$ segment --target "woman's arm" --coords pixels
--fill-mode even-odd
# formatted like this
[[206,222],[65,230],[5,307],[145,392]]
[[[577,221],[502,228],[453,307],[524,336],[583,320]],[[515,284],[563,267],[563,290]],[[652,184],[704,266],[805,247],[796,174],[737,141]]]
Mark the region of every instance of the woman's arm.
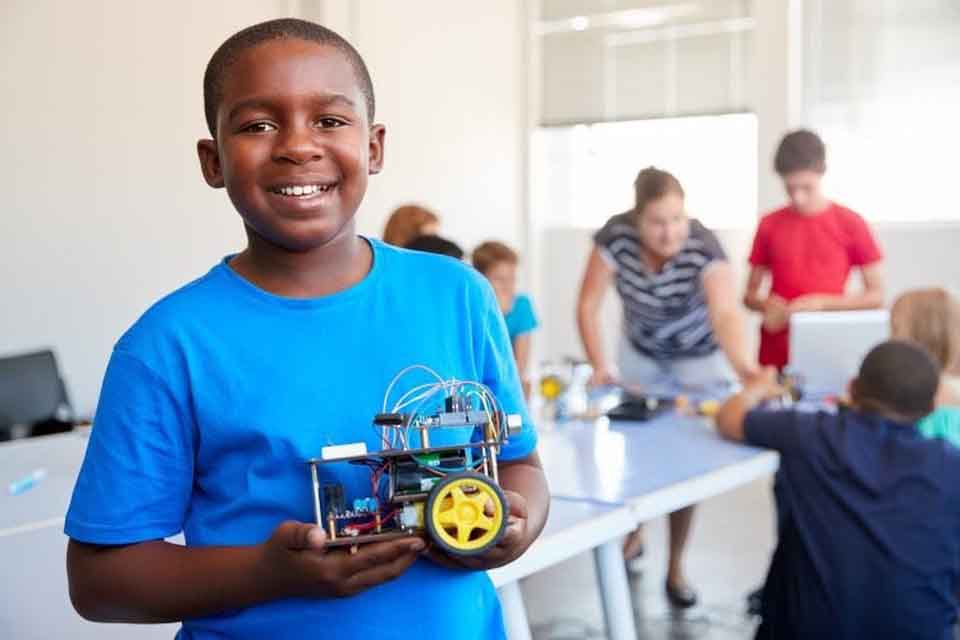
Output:
[[577,307],[577,320],[580,337],[588,359],[594,370],[593,382],[602,384],[612,381],[603,348],[599,316],[603,300],[613,278],[613,271],[601,255],[599,250],[594,246],[590,254],[579,292]]
[[745,318],[739,308],[735,294],[733,273],[730,264],[724,261],[716,261],[706,269],[702,276],[702,281],[711,322],[716,339],[727,358],[741,380],[745,381],[753,377],[760,371],[754,357],[748,351],[745,333]]

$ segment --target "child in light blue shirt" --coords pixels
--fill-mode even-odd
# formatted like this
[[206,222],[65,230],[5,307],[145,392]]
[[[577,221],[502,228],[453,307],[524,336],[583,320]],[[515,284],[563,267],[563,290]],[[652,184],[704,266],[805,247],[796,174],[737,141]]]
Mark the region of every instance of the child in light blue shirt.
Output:
[[517,269],[519,258],[516,252],[503,243],[495,241],[487,241],[478,246],[472,253],[472,262],[475,268],[489,280],[496,294],[498,303],[503,313],[518,369],[526,391],[530,391],[527,376],[532,345],[532,332],[540,326],[531,300],[528,295],[516,292]]

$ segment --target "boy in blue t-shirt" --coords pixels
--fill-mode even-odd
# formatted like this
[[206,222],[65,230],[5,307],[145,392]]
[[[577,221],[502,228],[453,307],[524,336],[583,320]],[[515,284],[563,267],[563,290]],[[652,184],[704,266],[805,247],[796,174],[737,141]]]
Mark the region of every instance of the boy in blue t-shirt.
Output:
[[529,394],[528,369],[532,350],[532,333],[540,326],[529,295],[517,293],[516,279],[519,256],[509,246],[497,241],[487,241],[477,246],[472,253],[471,259],[474,267],[490,281],[496,295],[498,303],[503,314],[519,372],[525,391]]
[[932,411],[939,380],[938,366],[924,350],[911,343],[892,340],[875,347],[865,358],[857,377],[850,384],[851,407],[835,413],[756,409],[763,400],[781,395],[773,373],[752,383],[722,406],[717,416],[717,427],[725,437],[776,450],[782,455],[775,490],[778,511],[779,537],[763,591],[758,639],[787,640],[794,638],[952,640],[958,605],[956,597],[960,566],[960,450],[942,441],[925,440],[916,428],[917,422]]
[[[358,53],[337,34],[307,21],[284,19],[259,24],[233,35],[214,54],[204,76],[205,110],[212,138],[197,143],[202,172],[211,187],[225,187],[247,230],[248,246],[150,308],[116,344],[104,381],[91,438],[64,526],[71,539],[67,559],[72,601],[82,616],[98,621],[151,622],[184,621],[179,638],[299,638],[307,636],[402,638],[499,638],[505,635],[495,591],[483,570],[511,562],[529,546],[544,526],[549,496],[503,322],[492,289],[469,267],[443,257],[397,249],[355,235],[354,216],[365,193],[368,175],[381,171],[385,127],[373,123],[374,97],[369,75]],[[522,413],[523,429],[502,448],[499,479],[510,505],[509,526],[499,545],[482,557],[455,559],[412,538],[359,546],[355,553],[327,546],[323,529],[313,525],[312,485],[305,461],[326,445],[364,441],[372,452],[382,447],[371,423],[393,374],[411,364],[425,364],[448,378],[486,383],[508,413]],[[371,482],[367,468],[334,464],[326,470],[349,492]],[[410,377],[397,394],[430,380]],[[163,541],[183,530],[186,547]]]

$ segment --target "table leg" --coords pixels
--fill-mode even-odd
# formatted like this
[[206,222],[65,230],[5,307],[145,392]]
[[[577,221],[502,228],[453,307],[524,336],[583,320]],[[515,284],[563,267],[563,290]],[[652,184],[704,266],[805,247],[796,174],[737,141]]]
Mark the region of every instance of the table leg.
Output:
[[531,640],[532,638],[518,580],[501,586],[498,593],[502,608],[508,640]]
[[594,554],[596,569],[608,636],[612,640],[633,640],[637,638],[634,619],[631,592],[624,562],[620,540],[618,539],[606,543],[594,549]]

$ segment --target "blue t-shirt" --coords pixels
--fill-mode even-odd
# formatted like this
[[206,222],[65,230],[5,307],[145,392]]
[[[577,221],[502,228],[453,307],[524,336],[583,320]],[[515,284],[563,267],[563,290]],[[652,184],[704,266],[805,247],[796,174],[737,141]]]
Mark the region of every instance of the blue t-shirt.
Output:
[[[305,459],[317,456],[324,445],[365,441],[370,452],[382,448],[371,421],[380,410],[387,385],[399,370],[416,362],[430,366],[443,377],[484,381],[509,413],[521,413],[524,429],[502,449],[501,460],[519,459],[533,452],[537,439],[525,407],[504,323],[491,288],[483,277],[465,265],[442,256],[393,248],[372,239],[373,267],[362,281],[341,293],[314,299],[288,299],[265,292],[237,275],[224,260],[202,277],[155,304],[117,343],[107,371],[87,451],[66,519],[65,532],[74,540],[97,544],[123,544],[164,538],[183,531],[188,546],[261,544],[283,520],[314,521],[310,474]],[[179,638],[300,638],[309,635],[349,638],[501,638],[504,634],[497,594],[485,572],[452,571],[420,559],[400,578],[346,599],[288,599],[184,622]],[[369,495],[370,471],[355,465],[321,465],[328,478],[343,483],[347,495]],[[432,379],[412,375],[397,386],[391,398]]]
[[756,410],[746,415],[745,428],[746,442],[780,451],[781,464],[775,489],[780,526],[779,537],[763,593],[763,619],[756,638],[778,640],[796,638],[938,640],[952,638],[952,626],[957,616],[958,560],[960,556],[960,451],[942,441],[923,439],[914,426],[895,423],[875,415],[844,410],[839,413]]
[[509,337],[511,342],[518,336],[532,331],[538,327],[539,323],[533,308],[532,303],[528,295],[523,294],[519,294],[514,297],[514,302],[509,312],[505,314],[505,320]]

